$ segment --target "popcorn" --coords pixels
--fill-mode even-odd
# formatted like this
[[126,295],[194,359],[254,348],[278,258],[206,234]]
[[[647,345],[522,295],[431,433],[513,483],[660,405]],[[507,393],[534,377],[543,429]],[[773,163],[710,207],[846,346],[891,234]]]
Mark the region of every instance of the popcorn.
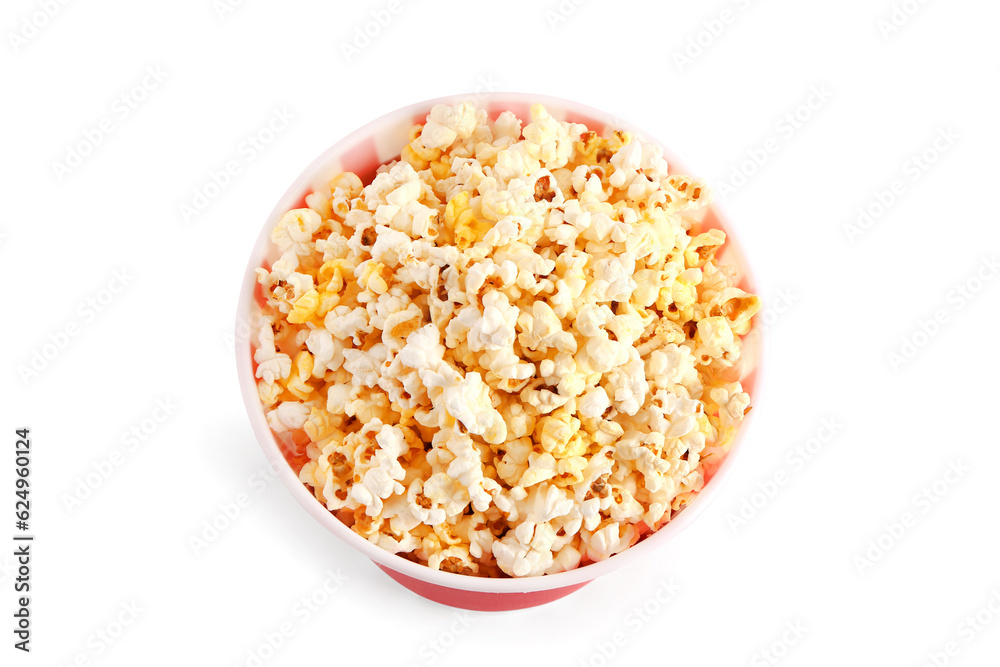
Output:
[[311,377],[314,364],[312,356],[307,351],[303,350],[298,353],[292,363],[291,369],[285,385],[287,391],[300,400],[307,400],[315,389],[307,382]]
[[254,353],[254,360],[258,365],[255,376],[263,380],[264,385],[272,385],[289,376],[291,369],[291,360],[287,354],[277,352],[274,341],[274,332],[269,321],[264,321],[258,333],[258,346]]
[[355,383],[362,386],[375,387],[380,376],[381,366],[385,359],[388,351],[385,345],[379,343],[367,351],[354,349],[344,349],[345,360],[343,366],[355,379]]
[[630,524],[622,526],[615,522],[611,522],[591,535],[586,540],[586,557],[594,561],[602,560],[622,551],[633,543],[638,536],[634,525]]
[[409,448],[405,445],[402,432],[399,428],[388,425],[382,425],[376,438],[378,445],[370,464],[359,482],[353,485],[349,494],[352,499],[366,507],[365,514],[370,517],[377,517],[382,511],[382,500],[403,492],[403,486],[398,482],[405,477],[405,472],[397,459]]
[[289,401],[285,401],[276,408],[267,414],[267,419],[269,427],[276,433],[282,433],[302,429],[310,413],[311,407],[307,404]]
[[439,104],[433,107],[420,136],[420,141],[423,146],[430,148],[444,149],[451,145],[457,138],[467,139],[475,129],[476,125],[475,107],[468,101],[454,107]]
[[406,234],[384,225],[376,225],[376,239],[371,251],[372,259],[390,268],[398,266],[413,254],[413,243],[411,238]]
[[308,208],[290,210],[281,219],[271,235],[271,239],[277,247],[283,250],[293,249],[297,255],[308,255],[311,251],[307,244],[322,225],[322,217],[316,212]]
[[551,526],[526,521],[518,525],[516,529],[508,532],[502,539],[493,543],[492,551],[501,570],[511,576],[521,577],[542,575],[553,563],[553,557],[551,549],[556,534]]
[[594,418],[599,417],[605,413],[611,405],[611,401],[604,387],[598,386],[589,390],[581,399],[578,403],[578,410],[583,417],[587,417]]
[[306,196],[306,207],[285,212],[271,234],[277,260],[256,272],[264,298],[254,340],[257,387],[270,429],[287,442],[305,443],[306,461],[297,472],[319,501],[371,543],[436,569],[472,576],[542,576],[610,557],[670,520],[703,487],[707,462],[724,455],[751,404],[734,367],[761,301],[736,286],[733,271],[717,264],[726,234],[700,225],[710,193],[700,181],[670,174],[660,148],[624,131],[601,136],[579,124],[563,122],[536,104],[527,124],[509,111],[490,121],[485,111],[467,103],[434,106],[424,123],[413,127],[397,161],[381,166],[369,184],[347,172]]
[[357,339],[359,333],[370,333],[372,329],[369,326],[367,310],[360,307],[353,308],[343,305],[335,308],[328,313],[324,320],[324,327],[336,338],[340,340],[354,339],[356,344],[361,343]]
[[509,348],[513,345],[515,338],[515,326],[517,318],[520,312],[517,306],[510,304],[507,296],[499,292],[489,292],[483,299],[483,315],[469,330],[468,343],[470,350],[499,350]]
[[701,343],[695,351],[695,355],[701,364],[708,364],[713,360],[717,360],[724,365],[731,366],[738,358],[740,353],[736,338],[726,318],[719,316],[702,319],[697,325],[698,339]]
[[455,384],[445,387],[442,397],[444,406],[448,413],[464,425],[470,434],[482,436],[489,444],[501,444],[506,439],[507,427],[501,415],[493,408],[489,394],[489,389],[478,372],[471,372]]

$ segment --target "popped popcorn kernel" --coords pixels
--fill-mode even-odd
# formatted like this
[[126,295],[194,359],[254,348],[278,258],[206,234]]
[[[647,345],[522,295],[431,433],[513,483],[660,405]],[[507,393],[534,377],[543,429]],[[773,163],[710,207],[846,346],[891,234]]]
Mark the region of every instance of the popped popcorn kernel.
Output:
[[286,211],[272,231],[273,263],[256,271],[264,302],[253,328],[256,389],[272,432],[306,451],[297,461],[299,478],[323,505],[369,542],[434,569],[470,576],[543,576],[611,557],[671,520],[698,494],[751,408],[751,398],[740,381],[744,339],[761,307],[760,298],[739,288],[732,268],[721,265],[727,235],[700,224],[712,195],[702,180],[670,173],[661,148],[620,129],[599,134],[582,124],[563,121],[536,103],[525,120],[506,110],[494,120],[471,102],[433,107],[423,123],[412,126],[397,159],[380,167],[369,183],[353,173],[341,173],[305,197],[306,206]]
[[320,297],[318,292],[314,289],[310,289],[297,299],[287,317],[287,321],[294,324],[302,324],[312,319],[320,305]]

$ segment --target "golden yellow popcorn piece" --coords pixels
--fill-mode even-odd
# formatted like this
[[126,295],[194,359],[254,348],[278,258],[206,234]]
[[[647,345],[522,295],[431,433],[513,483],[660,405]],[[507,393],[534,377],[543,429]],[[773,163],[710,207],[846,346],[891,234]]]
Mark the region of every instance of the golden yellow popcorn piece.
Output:
[[687,267],[701,267],[714,259],[716,253],[725,242],[726,238],[725,233],[717,229],[713,229],[694,237],[684,253],[685,263]]
[[447,204],[445,212],[445,227],[453,232],[456,246],[461,250],[465,250],[473,244],[483,239],[491,227],[489,223],[479,220],[475,215],[469,202],[469,192],[463,191],[453,197]]
[[541,418],[537,421],[534,432],[534,438],[544,451],[548,452],[558,459],[565,457],[578,455],[587,449],[580,432],[580,420],[561,408],[551,414]]
[[353,531],[366,538],[368,538],[378,533],[384,521],[381,515],[374,517],[368,516],[364,507],[361,507],[354,511],[354,523],[351,527]]
[[616,152],[632,141],[632,136],[629,132],[621,130],[614,130],[607,141],[607,148],[613,152]]
[[[588,464],[588,460],[585,456],[577,454],[571,454],[558,459],[557,464],[557,476],[551,481],[558,486],[563,487],[573,486],[580,483],[584,478],[584,472]],[[584,454],[587,448],[584,446],[582,450]],[[578,434],[580,437],[584,434]]]
[[291,371],[289,377],[285,382],[285,387],[296,399],[304,401],[308,399],[315,389],[307,382],[311,376],[314,364],[312,355],[307,350],[302,350],[293,359]]
[[313,442],[319,443],[329,438],[339,431],[334,424],[335,417],[324,409],[320,407],[313,407],[308,418],[303,426],[305,432]]
[[731,297],[718,306],[712,308],[710,315],[721,315],[727,319],[734,333],[738,335],[744,335],[749,331],[751,318],[760,310],[761,304],[759,296],[742,293]]
[[470,210],[469,195],[468,191],[461,191],[451,198],[446,205],[444,221],[445,228],[454,232],[458,218],[462,213]]
[[586,131],[580,135],[580,140],[576,142],[575,146],[578,161],[583,164],[593,164],[596,160],[595,155],[598,150],[603,144],[603,140],[593,131]]
[[349,198],[353,198],[359,196],[363,188],[363,184],[360,178],[352,172],[344,172],[333,178],[329,184],[332,193],[341,188],[347,194]]
[[453,175],[450,163],[435,160],[437,161],[430,162],[430,167],[433,177],[437,180],[442,180]]
[[325,291],[325,290],[319,293],[319,304],[314,314],[315,318],[320,319],[324,318],[326,314],[339,304],[340,300],[340,296],[335,292]]
[[455,230],[455,245],[461,250],[465,250],[472,245],[483,238],[489,227],[477,220],[471,211],[465,211],[456,223]]
[[302,324],[311,320],[315,314],[319,304],[319,294],[316,289],[311,289],[300,296],[295,302],[287,317],[288,321],[294,324]]
[[387,280],[391,275],[391,271],[383,264],[369,261],[365,266],[358,280],[358,284],[365,290],[370,291],[376,294],[385,294],[388,290],[388,285]]
[[418,138],[410,142],[408,148],[410,148],[415,156],[421,160],[429,163],[438,160],[441,156],[441,150],[436,148],[426,148]]
[[260,381],[257,386],[258,388],[258,395],[262,403],[265,407],[269,407],[275,404],[278,400],[283,388],[277,383],[267,383]]
[[421,158],[413,149],[412,145],[407,145],[401,152],[401,159],[410,165],[417,171],[422,171],[426,169],[430,166],[430,162]]

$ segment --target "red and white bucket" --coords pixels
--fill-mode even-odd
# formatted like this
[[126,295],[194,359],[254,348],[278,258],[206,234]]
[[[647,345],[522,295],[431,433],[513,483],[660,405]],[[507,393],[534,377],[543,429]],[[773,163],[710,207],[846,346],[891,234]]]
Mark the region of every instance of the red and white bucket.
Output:
[[[752,417],[747,416],[726,457],[714,470],[706,471],[705,487],[675,518],[628,549],[608,559],[562,573],[526,578],[483,578],[435,570],[403,558],[375,546],[340,522],[301,481],[269,428],[257,394],[252,357],[252,335],[246,335],[255,308],[259,308],[255,270],[274,261],[278,255],[270,240],[270,233],[286,210],[304,205],[305,196],[327,184],[332,177],[350,170],[369,183],[379,165],[397,158],[408,141],[408,131],[414,123],[423,123],[433,104],[453,104],[472,98],[494,118],[505,109],[515,112],[525,123],[530,122],[530,106],[541,102],[554,118],[582,123],[600,134],[606,128],[628,130],[653,143],[659,143],[647,133],[586,105],[548,96],[516,93],[493,93],[486,95],[458,95],[419,102],[384,115],[352,133],[329,148],[302,172],[268,216],[249,260],[238,304],[236,357],[239,382],[254,433],[271,465],[296,499],[324,527],[361,552],[397,582],[425,598],[451,606],[480,611],[512,610],[540,605],[565,596],[598,577],[625,566],[663,546],[693,521],[716,495],[724,478],[728,475]],[[738,285],[749,292],[755,292],[746,262],[733,237],[732,229],[712,206],[703,220],[703,228],[721,228],[729,238],[718,255],[719,263],[736,266]],[[764,345],[759,335],[744,336],[741,382],[756,406],[759,402],[759,367]],[[668,152],[664,152],[672,173],[682,173]]]

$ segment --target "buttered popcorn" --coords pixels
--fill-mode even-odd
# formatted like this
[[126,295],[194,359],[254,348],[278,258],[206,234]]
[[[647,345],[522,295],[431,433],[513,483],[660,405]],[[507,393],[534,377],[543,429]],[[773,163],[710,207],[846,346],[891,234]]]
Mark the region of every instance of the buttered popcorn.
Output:
[[340,520],[371,543],[436,569],[478,576],[532,576],[558,572],[612,556],[670,520],[703,487],[706,462],[723,454],[751,404],[738,379],[741,341],[761,303],[734,285],[731,269],[715,264],[725,233],[699,228],[710,193],[700,180],[669,174],[661,149],[621,130],[599,136],[581,124],[558,121],[537,104],[527,125],[509,111],[494,119],[467,102],[433,107],[424,125],[414,126],[398,160],[382,167],[370,184],[347,172],[306,198],[307,207],[286,212],[270,236],[281,257],[257,272],[264,299],[255,340],[256,378],[270,427],[300,466],[299,477]]

